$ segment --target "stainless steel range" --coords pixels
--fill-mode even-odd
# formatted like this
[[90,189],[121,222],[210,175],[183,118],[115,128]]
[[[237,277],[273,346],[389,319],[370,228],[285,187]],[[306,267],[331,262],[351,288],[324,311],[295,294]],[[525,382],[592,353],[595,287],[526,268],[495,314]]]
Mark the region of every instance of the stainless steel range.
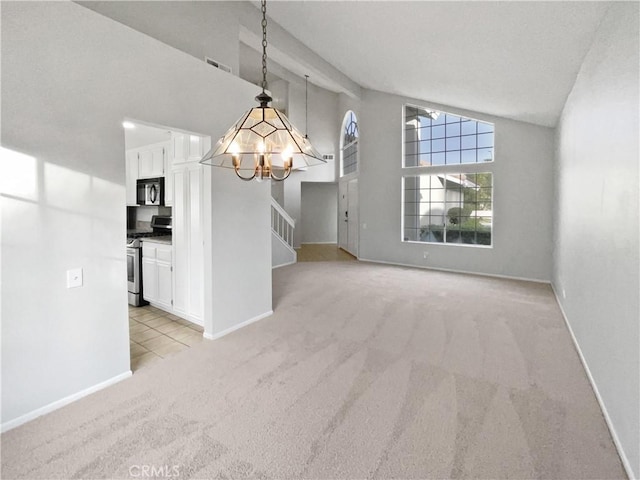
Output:
[[128,287],[128,301],[130,305],[137,306],[141,306],[147,304],[143,298],[142,263],[142,243],[140,239],[145,238],[171,235],[172,223],[172,217],[164,215],[153,215],[150,225],[151,230],[131,230],[127,231],[127,265]]

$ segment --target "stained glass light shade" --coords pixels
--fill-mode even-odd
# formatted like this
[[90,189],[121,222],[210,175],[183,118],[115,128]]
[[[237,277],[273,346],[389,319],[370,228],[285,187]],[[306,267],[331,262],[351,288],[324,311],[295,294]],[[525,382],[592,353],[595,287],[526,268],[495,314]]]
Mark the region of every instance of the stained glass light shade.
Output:
[[314,149],[309,140],[294,127],[283,113],[271,107],[261,105],[246,112],[225,134],[202,159],[201,163],[216,166],[231,168],[238,170],[255,171],[260,156],[264,155],[265,160],[273,170],[295,170],[319,164],[326,163],[318,152]]

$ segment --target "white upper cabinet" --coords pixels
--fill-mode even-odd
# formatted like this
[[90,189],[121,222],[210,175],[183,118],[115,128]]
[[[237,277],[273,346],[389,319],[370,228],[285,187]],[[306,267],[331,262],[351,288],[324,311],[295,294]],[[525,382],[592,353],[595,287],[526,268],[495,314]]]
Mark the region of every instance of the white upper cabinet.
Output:
[[168,141],[159,143],[126,151],[126,199],[128,207],[137,205],[137,179],[165,177],[165,205],[172,205],[172,189],[169,181],[171,177],[169,164],[171,156],[172,142]]
[[161,144],[144,148],[138,150],[139,168],[139,178],[152,178],[164,176],[167,148],[167,144]]
[[178,165],[182,163],[199,162],[210,147],[210,141],[209,137],[204,137],[184,133],[172,132],[173,165]]
[[203,141],[202,137],[194,135],[189,135],[188,148],[189,148],[188,153],[188,161],[198,161],[204,156],[203,145]]
[[172,132],[172,161],[172,165],[175,165],[186,162],[187,154],[186,156],[187,150],[186,143],[188,135],[182,133]]

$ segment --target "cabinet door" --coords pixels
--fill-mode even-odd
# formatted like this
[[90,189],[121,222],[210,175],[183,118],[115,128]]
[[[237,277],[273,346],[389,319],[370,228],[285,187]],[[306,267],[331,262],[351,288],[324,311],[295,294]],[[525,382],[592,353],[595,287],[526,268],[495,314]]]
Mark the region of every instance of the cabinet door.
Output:
[[172,276],[171,265],[167,263],[159,262],[157,264],[157,278],[158,282],[157,299],[157,304],[170,308],[172,304]]
[[138,155],[137,151],[129,151],[126,155],[126,199],[127,205],[133,206],[137,205],[136,183],[138,178]]
[[160,177],[164,175],[165,159],[165,152],[166,150],[164,146],[158,146],[150,149],[151,157],[152,173],[152,177]]
[[210,149],[211,142],[209,137],[204,137],[196,135],[187,134],[174,132],[172,135],[172,146],[171,144],[174,165],[191,162],[199,162],[207,151]]
[[151,178],[160,177],[164,175],[166,147],[162,145],[159,145],[140,149],[138,153],[139,161],[139,178]]
[[195,135],[188,135],[188,162],[197,162],[201,159],[204,154],[203,150],[203,138],[199,136]]
[[187,153],[187,144],[186,146],[188,135],[174,132],[172,134],[172,163],[175,164],[186,163]]
[[154,178],[153,165],[153,155],[151,149],[142,149],[138,151],[139,167],[139,178]]
[[158,301],[158,272],[156,260],[144,259],[144,256],[142,261],[143,281],[143,296],[144,300],[154,303]]

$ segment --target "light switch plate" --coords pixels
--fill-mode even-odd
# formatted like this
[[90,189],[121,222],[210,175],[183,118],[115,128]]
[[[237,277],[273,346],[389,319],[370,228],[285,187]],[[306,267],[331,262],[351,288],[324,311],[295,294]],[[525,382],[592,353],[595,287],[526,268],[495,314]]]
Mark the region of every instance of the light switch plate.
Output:
[[82,268],[75,268],[67,270],[67,288],[72,288],[81,287],[83,284],[83,272]]

